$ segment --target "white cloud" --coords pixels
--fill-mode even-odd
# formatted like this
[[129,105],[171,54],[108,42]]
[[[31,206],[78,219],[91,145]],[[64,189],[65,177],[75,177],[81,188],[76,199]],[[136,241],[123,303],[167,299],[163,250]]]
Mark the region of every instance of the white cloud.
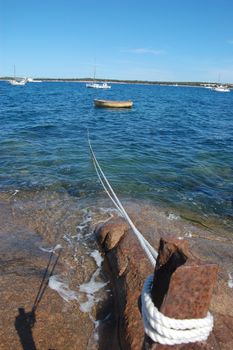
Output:
[[165,53],[165,51],[161,49],[155,50],[156,49],[140,48],[136,48],[132,49],[128,49],[123,51],[125,52],[137,54],[148,54],[157,55],[155,56],[160,55]]

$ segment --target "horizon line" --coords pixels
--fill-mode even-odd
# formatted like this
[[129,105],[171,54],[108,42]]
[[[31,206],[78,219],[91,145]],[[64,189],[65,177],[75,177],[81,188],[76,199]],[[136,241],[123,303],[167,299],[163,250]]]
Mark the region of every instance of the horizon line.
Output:
[[[97,81],[105,81],[111,83],[131,83],[152,84],[176,84],[193,85],[210,84],[208,85],[215,84],[219,84],[218,82],[202,81],[179,81],[159,80],[145,80],[133,79],[135,80],[129,79],[106,79],[104,79],[99,78],[94,80]],[[43,81],[71,81],[84,82],[88,82],[93,81],[93,78],[64,78],[38,77],[34,77],[35,80],[39,79]],[[5,80],[14,79],[15,77],[9,76],[2,76],[1,78],[0,76],[0,80]],[[233,85],[233,83],[222,83],[222,85]],[[22,77],[16,77],[17,79],[22,79]]]

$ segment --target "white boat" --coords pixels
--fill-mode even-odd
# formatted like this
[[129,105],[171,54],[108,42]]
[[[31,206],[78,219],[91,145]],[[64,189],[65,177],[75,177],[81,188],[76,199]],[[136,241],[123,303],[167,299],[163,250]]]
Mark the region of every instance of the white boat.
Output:
[[222,92],[230,92],[230,89],[226,86],[221,85],[218,85],[212,89],[215,91]]
[[86,86],[88,88],[103,89],[110,89],[111,87],[111,85],[109,85],[105,82],[99,83],[101,82],[96,82],[96,77],[95,79],[96,73],[96,64],[94,67],[94,74],[93,81],[91,83],[87,83]]
[[9,80],[9,82],[11,85],[18,86],[22,86],[26,84],[28,80],[26,79],[28,78],[24,78],[19,80],[16,79],[15,68],[15,64],[14,66],[14,79]]
[[38,83],[43,82],[41,80],[37,80],[32,78],[27,78],[28,83],[29,82]]
[[14,79],[10,80],[9,81],[10,84],[16,86],[22,86],[26,84],[27,82],[27,78],[23,78],[25,79],[18,80]]
[[104,89],[110,89],[111,87],[111,85],[108,85],[106,82],[102,83],[98,83],[95,82],[91,83],[87,83],[86,86],[88,88]]

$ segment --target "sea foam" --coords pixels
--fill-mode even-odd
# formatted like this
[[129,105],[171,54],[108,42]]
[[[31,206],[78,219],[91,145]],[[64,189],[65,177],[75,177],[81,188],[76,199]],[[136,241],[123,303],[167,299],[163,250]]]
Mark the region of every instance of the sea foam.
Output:
[[80,301],[79,300],[79,298],[78,293],[70,289],[69,290],[68,281],[63,279],[61,279],[63,278],[57,275],[54,275],[49,278],[49,287],[57,292],[64,300],[68,302],[74,300]]
[[228,278],[229,276],[228,282],[228,286],[229,288],[233,288],[233,277],[231,273],[228,273]]
[[95,250],[91,252],[90,255],[91,256],[93,257],[95,261],[97,266],[100,267],[104,259],[103,258],[98,250]]
[[48,248],[40,247],[40,251],[41,249],[42,251],[51,253],[56,251],[57,250],[62,248],[62,245],[61,244],[57,244],[54,248]]

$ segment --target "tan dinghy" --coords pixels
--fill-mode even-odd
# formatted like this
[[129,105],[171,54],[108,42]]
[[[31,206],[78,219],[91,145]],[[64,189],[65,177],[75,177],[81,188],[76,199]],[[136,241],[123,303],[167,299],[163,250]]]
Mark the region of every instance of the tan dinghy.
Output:
[[95,98],[94,102],[96,107],[113,108],[131,108],[133,104],[133,102],[129,100],[127,101],[122,101],[104,100],[96,100]]

